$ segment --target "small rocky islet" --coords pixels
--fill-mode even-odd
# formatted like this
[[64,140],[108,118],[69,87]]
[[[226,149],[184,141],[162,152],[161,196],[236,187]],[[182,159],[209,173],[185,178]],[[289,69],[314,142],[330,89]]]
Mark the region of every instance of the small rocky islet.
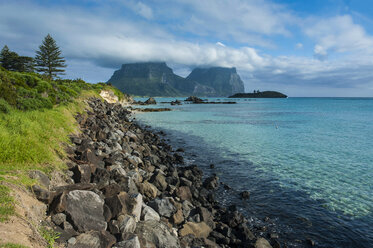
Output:
[[[58,242],[70,248],[93,247],[162,247],[166,248],[181,247],[254,247],[258,248],[281,247],[278,235],[272,235],[263,229],[259,232],[250,229],[243,214],[238,211],[235,206],[223,207],[216,199],[215,193],[220,184],[216,174],[205,178],[201,169],[194,165],[186,166],[182,155],[183,149],[177,149],[177,153],[158,135],[142,127],[131,119],[131,112],[119,104],[108,103],[92,97],[87,102],[90,107],[85,114],[77,114],[76,119],[80,126],[81,132],[78,136],[71,136],[72,144],[66,148],[68,155],[68,184],[47,190],[35,184],[32,189],[38,199],[48,205],[49,225],[60,234]],[[241,197],[247,200],[250,192],[242,192]]]

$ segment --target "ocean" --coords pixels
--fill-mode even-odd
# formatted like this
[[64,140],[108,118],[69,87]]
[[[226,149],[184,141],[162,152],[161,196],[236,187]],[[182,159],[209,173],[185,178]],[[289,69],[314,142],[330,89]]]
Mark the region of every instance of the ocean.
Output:
[[[307,247],[307,238],[316,242],[315,247],[373,247],[373,98],[289,98],[285,99],[234,99],[238,104],[185,104],[178,106],[158,103],[156,107],[171,107],[173,111],[136,114],[136,118],[140,123],[165,132],[165,138],[176,149],[182,146],[187,164],[196,164],[201,167],[206,175],[216,173],[222,181],[233,189],[227,190],[223,188],[219,190],[218,199],[227,206],[235,203],[241,212],[246,215],[251,226],[259,230],[261,226],[266,225],[291,247]],[[249,200],[241,200],[238,193],[247,189],[251,194]],[[182,98],[156,98],[157,102],[164,102]],[[226,98],[209,98],[210,101],[233,101]],[[214,168],[210,170],[210,164],[215,164]]]

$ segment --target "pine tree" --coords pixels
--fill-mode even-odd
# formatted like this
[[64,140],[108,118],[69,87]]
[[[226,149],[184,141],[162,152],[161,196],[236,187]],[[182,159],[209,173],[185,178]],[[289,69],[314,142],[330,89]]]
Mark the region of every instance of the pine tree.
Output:
[[1,51],[0,54],[0,58],[1,66],[6,69],[8,70],[24,72],[32,72],[33,70],[33,58],[25,56],[19,56],[16,52],[10,51],[7,45],[5,45]]
[[39,46],[39,51],[36,52],[35,60],[37,71],[42,72],[48,75],[50,79],[52,79],[59,74],[63,74],[65,70],[61,68],[66,67],[65,60],[61,55],[61,52],[54,39],[48,34],[44,39],[42,45]]

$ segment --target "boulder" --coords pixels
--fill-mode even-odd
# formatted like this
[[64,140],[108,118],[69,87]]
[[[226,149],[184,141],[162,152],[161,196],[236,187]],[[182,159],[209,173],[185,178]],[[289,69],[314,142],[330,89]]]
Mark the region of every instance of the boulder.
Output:
[[142,194],[151,199],[152,199],[156,198],[159,193],[158,189],[152,184],[147,181],[145,181],[139,185],[139,190]]
[[256,242],[255,243],[255,248],[272,248],[272,247],[268,241],[266,239],[262,238],[258,238]]
[[141,248],[139,239],[137,235],[133,235],[133,236],[127,239],[117,243],[112,247],[114,248]]
[[183,213],[181,209],[179,209],[172,217],[172,219],[173,223],[177,225],[181,224],[184,220],[184,218]]
[[137,194],[135,195],[131,195],[131,209],[130,213],[133,215],[134,215],[136,222],[138,222],[140,220],[141,212],[143,201],[142,195],[141,194]]
[[206,208],[202,207],[198,207],[197,210],[197,211],[201,218],[201,220],[205,222],[211,229],[215,229],[215,224],[213,216],[211,212]]
[[240,194],[241,199],[249,199],[250,197],[250,192],[248,191],[242,191]]
[[184,201],[185,200],[191,201],[190,200],[192,199],[192,195],[189,187],[187,186],[183,186],[179,187],[176,191],[176,196],[180,198],[180,199]]
[[124,214],[124,215],[128,213],[129,211],[130,199],[129,195],[125,192],[120,192],[119,194],[105,199],[105,202],[109,207],[113,216],[113,218],[117,218],[119,215]]
[[50,185],[50,181],[49,177],[42,172],[38,170],[31,170],[33,171],[29,171],[29,176],[30,178],[38,180],[41,185],[48,189]]
[[80,164],[78,165],[77,165],[70,170],[72,170],[74,174],[73,177],[72,177],[75,183],[89,183],[91,179],[91,166],[90,166],[87,164]]
[[93,230],[97,231],[101,231],[106,230],[107,225],[103,213],[103,208],[104,202],[96,193],[89,191],[79,190],[75,190],[70,192],[66,196],[66,212],[71,219],[73,223],[77,228],[79,232],[83,232]]
[[31,188],[33,192],[38,200],[43,202],[47,204],[50,204],[53,200],[56,195],[56,193],[55,192],[51,192],[47,190],[42,188],[38,185],[33,185]]
[[147,247],[168,248],[179,248],[180,246],[179,242],[177,237],[167,225],[162,222],[153,220],[147,220],[149,221],[139,222],[137,225],[135,233],[138,235],[141,245],[141,247]]
[[62,213],[58,213],[54,215],[51,218],[53,223],[57,225],[58,226],[62,225],[64,222],[65,220],[66,222],[66,215]]
[[156,104],[156,100],[153,98],[151,97],[147,99],[144,103],[148,105],[151,105]]
[[148,205],[154,209],[156,211],[162,216],[164,216],[168,218],[170,218],[175,211],[176,213],[176,208],[171,202],[169,197],[165,197],[167,198],[157,198],[150,202],[149,203]]
[[219,185],[218,180],[219,182],[219,178],[216,176],[211,176],[207,178],[206,178],[204,182],[203,181],[203,186],[207,189],[216,189]]
[[180,236],[185,236],[191,234],[198,238],[207,238],[212,230],[205,222],[196,223],[192,222],[188,222],[184,224],[182,229],[179,232]]
[[158,213],[152,208],[144,204],[143,205],[143,206],[141,214],[141,220],[145,221],[150,220],[154,220],[159,221],[160,219],[160,217]]
[[84,233],[77,236],[75,241],[71,242],[69,242],[68,247],[69,248],[110,248],[116,241],[115,237],[113,236],[109,233],[105,231],[89,231],[91,232]]
[[136,221],[134,217],[129,215],[122,215],[118,217],[118,223],[119,231],[123,234],[129,233],[133,233],[135,231],[136,227]]
[[161,191],[165,191],[168,185],[165,177],[162,173],[162,172],[159,171],[153,175],[150,181],[152,183]]

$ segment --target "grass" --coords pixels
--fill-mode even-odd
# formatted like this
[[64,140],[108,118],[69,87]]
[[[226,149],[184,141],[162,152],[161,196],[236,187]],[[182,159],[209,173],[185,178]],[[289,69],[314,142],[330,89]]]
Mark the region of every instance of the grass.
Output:
[[47,241],[48,245],[48,248],[54,248],[55,241],[60,237],[60,234],[51,229],[44,226],[42,226],[39,228],[39,232],[43,238]]
[[13,215],[14,213],[14,199],[11,197],[9,188],[4,185],[0,185],[0,222],[4,222],[4,221],[8,220],[9,216]]
[[9,243],[5,243],[7,244],[0,244],[0,248],[27,248],[29,247],[17,244]]

